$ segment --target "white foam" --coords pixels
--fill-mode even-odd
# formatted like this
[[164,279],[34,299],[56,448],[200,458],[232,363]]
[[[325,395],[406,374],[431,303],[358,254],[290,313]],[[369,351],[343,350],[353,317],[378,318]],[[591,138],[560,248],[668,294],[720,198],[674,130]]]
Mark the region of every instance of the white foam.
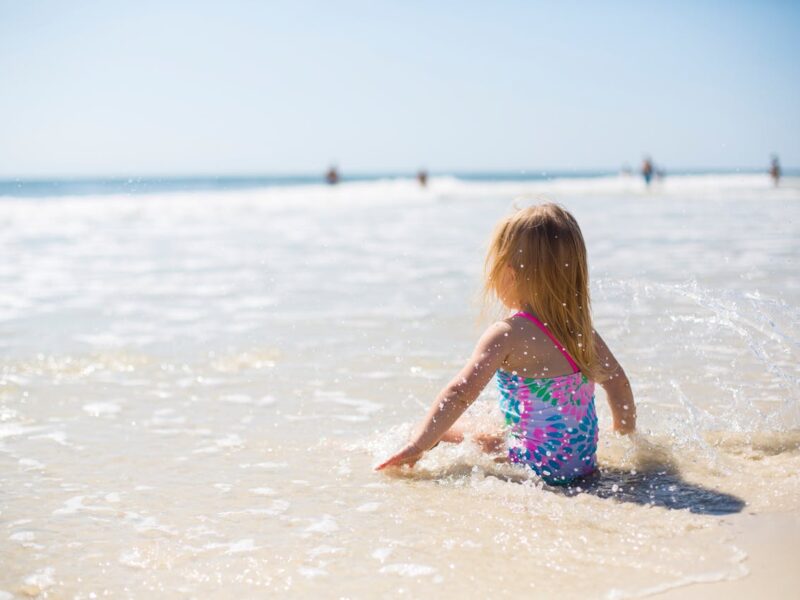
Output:
[[308,527],[304,528],[306,532],[313,533],[321,533],[326,534],[333,533],[339,530],[339,527],[335,519],[329,515],[323,515],[321,518],[313,522]]
[[385,548],[378,548],[374,550],[371,554],[372,558],[374,558],[382,563],[385,562],[388,557],[392,554],[393,550],[392,548],[388,548],[384,547]]
[[297,572],[302,576],[310,579],[322,576],[328,575],[328,572],[321,568],[313,567],[298,567]]
[[120,564],[131,567],[141,569],[148,567],[148,562],[141,554],[138,548],[132,548],[134,549],[123,551],[118,558]]
[[54,516],[75,514],[82,511],[93,512],[113,512],[113,510],[109,507],[93,505],[86,505],[82,503],[87,496],[75,496],[65,501],[63,507],[52,512]]
[[255,468],[271,470],[280,470],[285,469],[289,466],[287,462],[274,461],[264,461],[266,462],[252,463],[243,463],[238,466],[244,469]]
[[64,431],[55,431],[45,434],[36,435],[29,438],[32,439],[44,439],[51,440],[63,446],[72,446],[72,444],[66,441],[68,437]]
[[229,516],[246,514],[253,515],[277,516],[287,511],[290,506],[290,502],[281,499],[277,499],[272,501],[269,507],[255,507],[239,510],[231,511],[227,511],[219,513],[220,516]]
[[20,525],[24,525],[33,522],[33,520],[31,519],[18,519],[7,524],[7,527],[10,528],[16,527]]
[[212,454],[220,452],[222,450],[240,450],[244,445],[244,441],[238,434],[228,434],[226,436],[213,440],[213,445],[200,447],[192,451],[195,454]]
[[212,550],[225,549],[224,554],[227,555],[245,553],[259,549],[259,547],[255,545],[254,539],[250,538],[246,538],[234,542],[214,543],[205,544],[202,548],[204,550]]
[[22,467],[24,471],[43,470],[45,467],[45,465],[38,461],[34,459],[28,458],[22,458],[18,460],[18,464]]
[[386,371],[370,371],[363,374],[362,373],[362,377],[369,379],[374,379],[381,380],[390,379],[396,375],[392,372]]
[[229,546],[225,554],[235,554],[245,552],[249,552],[257,549],[254,543],[254,539],[248,538],[232,542]]
[[138,513],[129,511],[124,513],[125,522],[132,524],[135,530],[140,533],[143,533],[151,531],[157,531],[174,535],[178,533],[174,528],[161,524],[156,517],[142,515]]
[[314,395],[316,401],[328,404],[332,404],[354,409],[359,414],[355,415],[340,415],[339,418],[343,420],[361,421],[365,420],[371,415],[383,409],[383,405],[373,401],[366,400],[347,397],[342,392],[322,390],[315,390]]
[[306,553],[312,558],[323,555],[336,554],[342,552],[345,548],[330,546],[325,544],[314,547]]
[[254,399],[250,396],[245,394],[231,394],[227,395],[220,396],[220,401],[235,404],[259,406],[260,407],[269,406],[276,403],[276,399],[269,395]]
[[98,417],[99,416],[115,415],[121,411],[120,405],[112,402],[95,402],[83,405],[83,410],[92,416]]
[[7,437],[13,437],[27,434],[45,429],[45,427],[39,426],[24,426],[18,423],[0,423],[0,440],[1,440]]
[[45,567],[24,578],[23,583],[21,587],[21,591],[28,596],[37,596],[55,584],[54,574],[55,570],[51,567]]
[[406,577],[418,577],[432,575],[436,573],[436,569],[430,566],[426,565],[407,563],[396,563],[387,565],[381,568],[379,572],[383,574],[395,574]]
[[221,448],[236,448],[240,447],[244,445],[244,441],[241,437],[236,434],[229,434],[221,438],[214,440],[214,443]]

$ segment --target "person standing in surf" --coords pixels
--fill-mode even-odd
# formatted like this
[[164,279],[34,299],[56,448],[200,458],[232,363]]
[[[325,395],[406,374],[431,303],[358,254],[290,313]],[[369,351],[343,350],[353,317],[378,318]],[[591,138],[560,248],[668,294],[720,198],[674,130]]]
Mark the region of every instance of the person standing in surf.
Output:
[[779,185],[781,174],[781,169],[778,157],[777,155],[773,155],[771,161],[769,172],[771,178],[775,187]]
[[650,157],[646,157],[643,159],[641,172],[646,186],[650,186],[654,172],[654,168],[653,163]]

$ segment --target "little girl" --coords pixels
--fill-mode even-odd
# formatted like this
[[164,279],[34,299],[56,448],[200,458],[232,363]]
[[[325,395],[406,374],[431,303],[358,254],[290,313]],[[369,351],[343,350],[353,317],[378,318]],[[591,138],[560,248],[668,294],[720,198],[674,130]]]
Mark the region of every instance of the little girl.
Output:
[[459,443],[465,433],[454,424],[496,373],[507,428],[503,437],[481,436],[476,439],[488,451],[506,445],[508,461],[527,465],[548,484],[564,484],[595,471],[598,429],[594,403],[595,381],[606,390],[615,432],[626,434],[634,431],[636,420],[635,404],[627,376],[603,340],[593,329],[590,307],[586,249],[579,226],[571,214],[554,203],[525,208],[502,220],[494,231],[486,259],[485,294],[496,297],[515,314],[490,326],[479,340],[469,362],[439,394],[424,419],[406,446],[376,467],[377,471],[391,466],[414,465],[424,453],[441,441]]

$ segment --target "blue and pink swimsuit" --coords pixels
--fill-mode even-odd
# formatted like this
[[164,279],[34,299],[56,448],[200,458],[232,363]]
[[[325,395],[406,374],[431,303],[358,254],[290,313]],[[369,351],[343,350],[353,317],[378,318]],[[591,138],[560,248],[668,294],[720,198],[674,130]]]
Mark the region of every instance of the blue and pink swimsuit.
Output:
[[595,385],[580,370],[575,361],[541,321],[531,314],[520,312],[515,315],[530,320],[550,338],[572,367],[574,373],[550,378],[527,378],[499,369],[497,373],[498,387],[501,395],[500,406],[509,429],[507,433],[508,455],[511,462],[526,464],[548,484],[564,485],[597,469],[596,455],[598,436],[598,426],[594,400]]

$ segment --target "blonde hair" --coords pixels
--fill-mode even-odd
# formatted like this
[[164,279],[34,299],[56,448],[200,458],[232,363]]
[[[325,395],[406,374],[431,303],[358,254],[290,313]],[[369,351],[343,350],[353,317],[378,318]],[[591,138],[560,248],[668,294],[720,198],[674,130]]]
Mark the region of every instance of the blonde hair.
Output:
[[584,374],[591,378],[602,374],[594,342],[594,334],[591,315],[587,256],[584,240],[578,223],[568,211],[556,204],[548,203],[521,209],[500,221],[493,232],[485,262],[484,298],[499,297],[501,282],[508,276],[507,267],[514,269],[513,289],[522,309],[529,308],[547,327],[573,358]]

